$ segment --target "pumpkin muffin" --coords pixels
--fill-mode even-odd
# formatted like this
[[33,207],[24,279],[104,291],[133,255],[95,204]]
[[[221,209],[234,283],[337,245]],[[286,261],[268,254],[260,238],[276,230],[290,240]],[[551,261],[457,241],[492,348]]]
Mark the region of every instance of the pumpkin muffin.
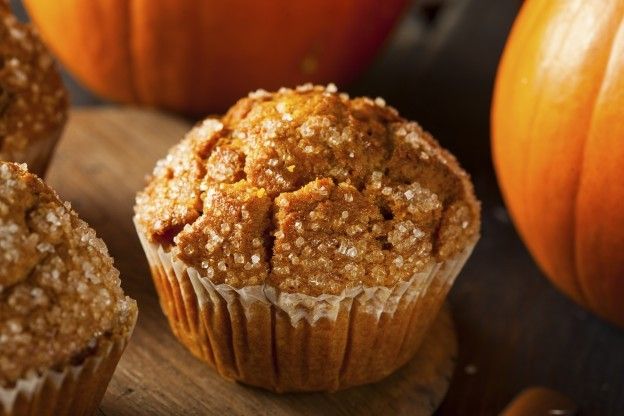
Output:
[[30,170],[40,176],[44,175],[55,146],[61,135],[67,116],[68,98],[58,71],[50,54],[31,25],[20,23],[11,13],[8,0],[0,0],[0,160],[27,163]]
[[469,178],[452,156],[414,122],[408,122],[381,99],[350,98],[331,84],[327,88],[307,85],[274,93],[258,91],[241,100],[221,118],[209,118],[197,126],[157,164],[146,188],[137,195],[135,223],[150,265],[162,307],[176,336],[195,354],[225,377],[276,391],[330,391],[379,380],[406,363],[417,350],[455,278],[479,237],[479,207]]
[[100,401],[133,329],[137,315],[136,302],[123,294],[118,273],[105,245],[90,227],[80,219],[67,203],[63,204],[55,193],[22,165],[0,161],[0,415],[36,415],[40,414],[69,415],[93,414]]

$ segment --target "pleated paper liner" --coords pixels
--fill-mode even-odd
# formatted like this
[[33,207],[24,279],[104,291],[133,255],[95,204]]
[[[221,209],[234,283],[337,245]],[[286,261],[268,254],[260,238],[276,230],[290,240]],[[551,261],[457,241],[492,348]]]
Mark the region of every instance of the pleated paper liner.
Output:
[[98,347],[94,354],[89,356],[79,365],[70,365],[58,370],[45,370],[41,374],[37,374],[18,380],[13,387],[0,387],[0,416],[59,416],[90,415],[94,413],[102,399],[119,360],[130,338],[136,319],[135,313],[132,323],[126,334],[115,339],[103,339],[99,341]]
[[195,355],[207,363],[223,377],[275,391],[333,391],[380,380],[402,366],[415,354],[427,330],[437,315],[452,284],[474,247],[474,242],[457,256],[442,263],[431,264],[426,270],[415,274],[409,281],[400,282],[393,287],[355,287],[337,295],[310,296],[303,294],[281,292],[273,287],[258,285],[238,289],[225,284],[214,284],[197,270],[187,266],[160,246],[149,241],[147,236],[135,222],[139,236],[149,263],[162,308],[176,337]]

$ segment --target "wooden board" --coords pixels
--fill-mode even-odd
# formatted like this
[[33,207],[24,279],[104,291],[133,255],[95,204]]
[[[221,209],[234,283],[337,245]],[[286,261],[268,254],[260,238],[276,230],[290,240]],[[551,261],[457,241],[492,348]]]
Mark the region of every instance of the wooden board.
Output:
[[125,108],[78,109],[72,112],[68,126],[48,174],[48,181],[105,240],[120,270],[126,292],[138,301],[140,313],[138,323],[131,342],[119,365],[100,408],[101,414],[112,415],[239,414],[270,415],[303,414],[344,415],[367,414],[388,414],[425,415],[433,413],[446,393],[455,363],[457,348],[454,330],[448,309],[444,308],[417,356],[405,367],[382,382],[333,394],[297,394],[279,395],[225,381],[184,349],[174,338],[160,309],[143,253],[131,222],[135,192],[143,187],[145,175],[151,171],[157,159],[163,157],[170,146],[177,142],[190,127],[189,123],[154,112]]

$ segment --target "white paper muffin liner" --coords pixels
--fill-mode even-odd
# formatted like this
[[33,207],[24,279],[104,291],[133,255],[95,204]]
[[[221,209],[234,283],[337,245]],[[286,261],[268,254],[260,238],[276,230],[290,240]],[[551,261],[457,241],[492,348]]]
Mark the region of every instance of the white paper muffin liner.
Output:
[[476,242],[469,245],[462,253],[442,263],[433,263],[425,270],[414,274],[410,281],[402,281],[391,287],[371,287],[361,286],[350,288],[337,295],[311,296],[299,293],[286,293],[268,285],[258,285],[236,288],[226,284],[215,284],[196,269],[185,264],[160,245],[150,242],[135,220],[137,231],[148,260],[161,305],[175,334],[194,354],[214,368],[224,377],[276,391],[332,391],[381,379],[404,364],[412,357],[437,314],[454,280],[470,255]]
[[31,416],[52,415],[56,416],[71,415],[90,415],[94,413],[104,394],[120,358],[131,336],[136,320],[136,313],[126,335],[108,339],[101,339],[95,354],[88,356],[80,365],[68,365],[60,369],[49,369],[20,379],[11,387],[0,387],[0,416]]

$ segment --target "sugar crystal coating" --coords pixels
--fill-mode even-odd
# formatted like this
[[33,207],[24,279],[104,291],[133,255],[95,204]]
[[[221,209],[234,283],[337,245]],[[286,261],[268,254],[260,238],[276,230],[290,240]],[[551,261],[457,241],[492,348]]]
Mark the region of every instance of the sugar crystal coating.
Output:
[[27,153],[31,144],[47,138],[49,134],[61,128],[65,121],[68,103],[67,95],[52,57],[31,25],[21,23],[12,15],[7,0],[0,0],[0,60],[2,64],[0,70],[0,160],[23,161],[27,160]]
[[97,348],[100,337],[111,337],[128,329],[136,313],[136,303],[124,295],[120,287],[119,273],[114,267],[105,245],[68,205],[61,202],[56,194],[39,179],[26,171],[25,166],[0,161],[0,386],[9,386],[21,378],[48,368],[56,368],[78,361]]
[[330,84],[327,88],[309,85],[270,93],[260,89],[239,101],[220,119],[208,119],[202,124],[210,126],[199,133],[196,128],[158,164],[146,188],[138,194],[135,209],[137,222],[151,241],[161,244],[185,263],[201,271],[214,282],[240,287],[266,282],[285,291],[310,294],[339,293],[346,288],[359,285],[388,286],[407,279],[434,261],[442,261],[460,252],[477,237],[479,230],[479,207],[469,179],[453,157],[415,123],[404,119],[382,99],[350,98]]
[[265,247],[265,234],[269,224],[268,220],[271,207],[271,201],[263,189],[250,187],[246,182],[242,181],[234,184],[221,183],[208,185],[204,197],[205,214],[201,215],[195,222],[186,226],[174,239],[178,258],[200,270],[205,270],[215,283],[225,283],[235,286],[254,284],[260,284],[266,279],[268,271],[267,258]]

